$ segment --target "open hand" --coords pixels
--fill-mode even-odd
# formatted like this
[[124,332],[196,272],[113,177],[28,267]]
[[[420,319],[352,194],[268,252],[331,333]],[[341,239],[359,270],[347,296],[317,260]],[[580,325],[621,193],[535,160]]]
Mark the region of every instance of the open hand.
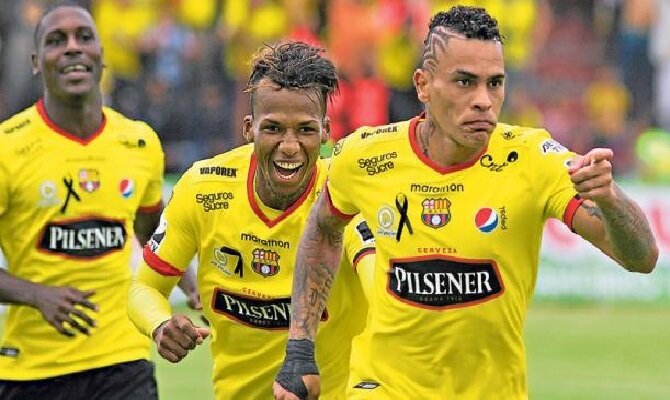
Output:
[[96,292],[92,291],[81,291],[74,288],[62,286],[40,286],[34,293],[33,305],[40,311],[44,319],[60,333],[66,336],[75,336],[76,331],[88,335],[89,333],[89,328],[96,326],[94,319],[84,312],[84,308],[94,311],[98,311],[97,306],[88,299]]

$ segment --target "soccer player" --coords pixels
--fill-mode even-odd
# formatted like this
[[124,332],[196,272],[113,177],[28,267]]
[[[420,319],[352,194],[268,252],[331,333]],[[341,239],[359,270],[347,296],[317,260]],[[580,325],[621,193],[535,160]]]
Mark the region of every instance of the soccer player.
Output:
[[127,317],[127,292],[131,279],[130,256],[133,231],[141,244],[146,242],[157,225],[161,209],[163,154],[157,135],[146,124],[128,119],[111,109],[102,107],[102,97],[99,86],[102,70],[102,51],[92,17],[86,10],[73,3],[59,3],[44,14],[36,28],[32,67],[43,83],[43,97],[34,105],[0,124],[0,246],[8,262],[8,271],[0,270],[0,302],[10,304],[0,344],[0,397],[4,400],[39,399],[107,399],[142,400],[158,398],[150,355],[150,341],[140,334]]
[[345,223],[359,213],[366,218],[376,238],[377,252],[369,320],[362,334],[354,340],[347,399],[527,399],[523,323],[535,284],[543,224],[549,218],[557,218],[629,271],[648,273],[654,269],[659,252],[647,221],[640,208],[612,181],[612,151],[597,148],[580,157],[554,141],[546,130],[507,125],[497,121],[504,97],[503,47],[497,24],[484,9],[459,6],[432,16],[421,65],[412,76],[419,98],[425,105],[425,114],[401,123],[378,128],[362,128],[342,140],[331,165],[328,181],[310,216],[299,247],[294,276],[292,315],[286,359],[274,385],[276,399],[295,399],[292,388],[306,385],[311,395],[318,391],[319,376],[307,372],[317,370],[312,354],[318,317],[328,297],[329,283],[336,278],[340,240]]
[[[326,113],[328,100],[338,85],[334,65],[321,55],[321,50],[299,42],[288,42],[265,47],[255,56],[248,85],[252,113],[244,118],[244,137],[251,143],[210,159],[197,162],[181,177],[165,210],[158,228],[147,246],[130,293],[130,316],[140,330],[156,342],[159,354],[169,361],[178,362],[210,334],[207,328],[197,326],[184,315],[172,314],[167,297],[194,253],[198,258],[198,283],[203,301],[203,311],[211,326],[215,394],[220,399],[264,399],[272,397],[272,383],[281,363],[287,338],[293,268],[299,239],[309,211],[322,189],[328,168],[327,161],[319,159],[319,147],[328,137],[330,126]],[[362,330],[368,308],[353,266],[372,268],[374,238],[364,221],[355,219],[345,231],[342,273],[332,283],[333,295],[319,317],[321,345],[315,352],[327,374],[322,390],[324,399],[343,398],[347,379],[351,338]],[[330,256],[340,260],[339,252]]]

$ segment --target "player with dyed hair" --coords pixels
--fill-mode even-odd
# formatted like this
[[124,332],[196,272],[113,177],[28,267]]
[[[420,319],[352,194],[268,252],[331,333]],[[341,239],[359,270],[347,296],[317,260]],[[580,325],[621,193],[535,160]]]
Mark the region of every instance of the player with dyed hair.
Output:
[[[264,47],[254,58],[248,86],[252,113],[244,118],[244,135],[249,144],[195,164],[181,177],[165,210],[158,229],[147,247],[130,294],[130,316],[141,331],[155,340],[160,356],[177,363],[210,334],[209,328],[197,326],[184,315],[172,314],[167,297],[190,259],[198,254],[198,282],[202,296],[205,316],[211,323],[215,394],[217,398],[263,399],[272,397],[272,382],[281,364],[289,327],[291,286],[298,242],[309,211],[323,187],[328,167],[327,160],[319,160],[319,147],[328,137],[330,125],[326,112],[329,99],[338,86],[335,68],[319,49],[299,42],[288,42]],[[367,304],[354,268],[372,268],[374,238],[364,221],[355,219],[345,230],[342,274],[332,282],[333,295],[318,317],[320,344],[315,353],[328,377],[323,382],[322,397],[329,399],[343,398],[347,379],[351,339],[364,326]]]

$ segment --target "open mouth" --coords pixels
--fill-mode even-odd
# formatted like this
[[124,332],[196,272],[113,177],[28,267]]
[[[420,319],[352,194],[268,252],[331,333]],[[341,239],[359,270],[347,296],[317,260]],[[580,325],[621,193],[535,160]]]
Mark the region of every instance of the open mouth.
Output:
[[289,181],[293,180],[297,176],[303,165],[303,162],[274,162],[275,171],[279,179],[285,181]]
[[61,74],[70,75],[77,75],[90,73],[93,69],[91,67],[83,64],[71,64],[73,65],[68,65],[60,69],[59,71]]

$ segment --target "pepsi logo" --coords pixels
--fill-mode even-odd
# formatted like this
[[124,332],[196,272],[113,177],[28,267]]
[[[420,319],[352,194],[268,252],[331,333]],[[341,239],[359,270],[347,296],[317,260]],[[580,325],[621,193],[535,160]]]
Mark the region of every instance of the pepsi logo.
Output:
[[119,185],[119,189],[122,196],[122,197],[127,199],[131,197],[133,195],[134,191],[134,184],[133,180],[129,179],[122,179]]
[[499,225],[499,220],[498,213],[494,210],[490,208],[481,208],[477,213],[475,217],[475,222],[476,226],[481,232],[485,233],[489,233],[493,231]]

